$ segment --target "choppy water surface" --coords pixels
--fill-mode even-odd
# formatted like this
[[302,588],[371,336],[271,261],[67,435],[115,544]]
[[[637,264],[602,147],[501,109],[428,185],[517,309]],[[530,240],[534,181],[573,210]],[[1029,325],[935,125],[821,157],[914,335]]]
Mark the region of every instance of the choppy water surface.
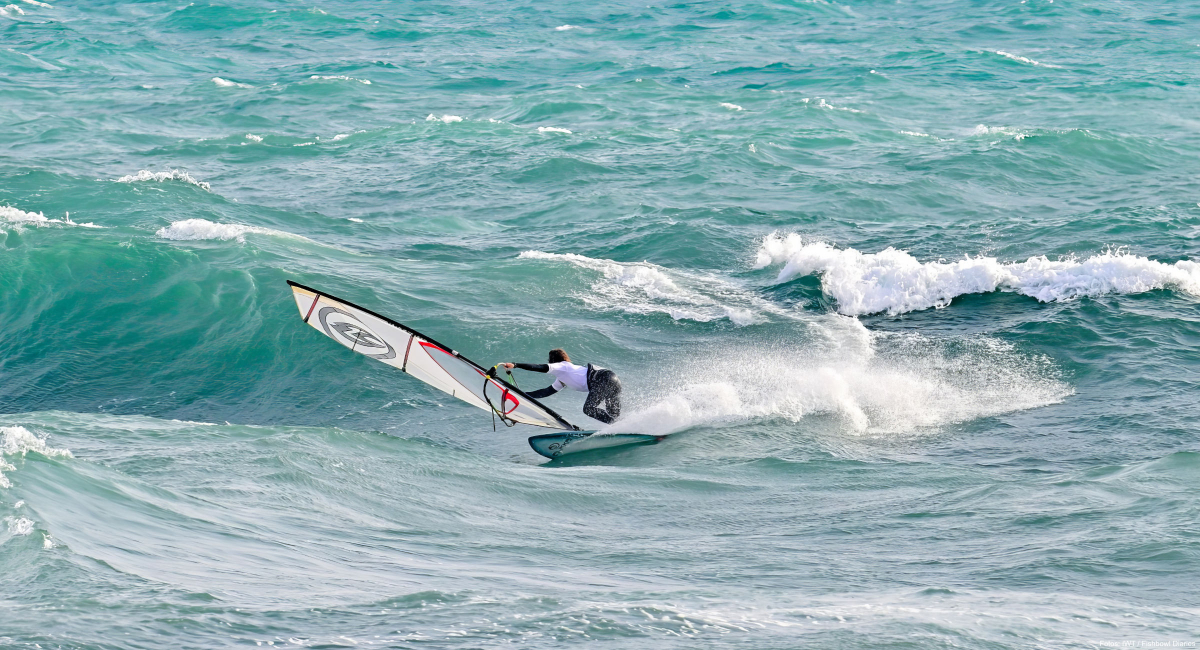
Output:
[[[1200,3],[1064,0],[899,3],[823,2],[550,5],[521,3],[21,2],[0,8],[0,453],[0,646],[17,648],[432,647],[555,647],[583,641],[633,648],[945,647],[950,648],[1102,647],[1116,642],[1195,643],[1200,624],[1199,394],[1200,311]],[[403,321],[483,362],[539,361],[550,346],[619,370],[628,396],[619,430],[674,434],[661,443],[544,463],[524,442],[531,429],[492,430],[488,416],[321,337],[297,319],[285,279],[316,286]],[[581,395],[556,395],[548,403],[582,425]]]

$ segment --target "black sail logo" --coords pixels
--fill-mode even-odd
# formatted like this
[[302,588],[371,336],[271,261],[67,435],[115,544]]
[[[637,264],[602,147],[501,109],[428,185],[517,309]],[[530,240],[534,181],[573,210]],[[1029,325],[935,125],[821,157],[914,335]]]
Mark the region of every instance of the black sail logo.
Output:
[[362,345],[368,347],[376,347],[381,348],[385,347],[385,343],[377,337],[360,326],[347,322],[339,322],[329,325],[333,328],[339,331],[343,337],[354,341],[356,345]]
[[383,360],[396,358],[396,351],[388,342],[370,329],[349,312],[333,307],[326,306],[321,309],[318,315],[320,323],[327,335],[355,351],[376,359]]

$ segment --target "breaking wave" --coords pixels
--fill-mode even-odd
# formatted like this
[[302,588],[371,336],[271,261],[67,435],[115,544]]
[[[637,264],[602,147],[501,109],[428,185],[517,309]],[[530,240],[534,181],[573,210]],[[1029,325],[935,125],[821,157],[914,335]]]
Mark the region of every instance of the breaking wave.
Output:
[[[200,181],[191,176],[188,172],[180,170],[171,169],[171,170],[160,172],[153,172],[146,170],[141,170],[135,174],[123,176],[115,180],[116,182],[127,183],[149,181],[158,182],[175,181],[179,181],[193,185],[207,191],[211,191],[211,187],[209,183]],[[248,133],[247,138],[253,139]]]
[[45,217],[42,212],[28,212],[9,206],[0,206],[0,220],[19,226],[27,225],[40,226],[59,225],[99,228],[103,227],[90,222],[84,223],[77,223],[71,220],[68,212],[63,219],[53,219]]
[[852,113],[863,113],[864,111],[848,107],[836,106],[826,102],[826,100],[822,98],[802,98],[801,101],[806,104],[818,109],[829,110],[835,110],[844,111]]
[[1063,66],[1042,63],[1032,59],[1003,51],[997,50],[995,54],[1008,59],[1022,63],[1029,64],[1034,66],[1050,68],[1060,68]]
[[241,83],[228,80],[218,77],[214,77],[210,80],[220,87],[235,87],[248,89],[253,87],[249,84]]
[[1082,260],[1074,259],[1051,260],[1044,255],[1032,257],[1023,262],[1001,262],[992,257],[968,257],[952,262],[941,261],[921,262],[906,252],[889,247],[877,253],[863,253],[851,248],[839,249],[821,241],[807,241],[795,233],[784,236],[775,233],[766,237],[758,249],[755,269],[783,263],[776,281],[783,282],[798,276],[820,274],[823,292],[836,299],[840,313],[852,316],[879,313],[897,314],[947,305],[957,296],[1006,290],[1049,302],[1114,293],[1129,294],[1170,288],[1200,297],[1200,264],[1187,259],[1168,264],[1114,249]]
[[7,471],[13,471],[17,468],[8,462],[8,457],[19,456],[23,457],[29,452],[37,453],[49,458],[69,458],[73,456],[68,449],[57,449],[48,446],[44,437],[39,437],[20,425],[11,427],[0,427],[0,488],[11,488],[11,482],[2,472]]
[[17,517],[9,516],[4,518],[9,534],[16,536],[26,536],[33,532],[34,526],[34,522],[26,517]]
[[371,85],[372,82],[368,79],[356,78],[344,75],[311,75],[310,80],[333,80],[352,81],[364,84],[365,85]]
[[213,222],[203,219],[190,219],[175,222],[156,231],[156,236],[165,239],[180,241],[215,240],[236,240],[244,243],[246,234],[259,234],[306,240],[308,238],[282,231],[261,227],[238,224],[229,224]]

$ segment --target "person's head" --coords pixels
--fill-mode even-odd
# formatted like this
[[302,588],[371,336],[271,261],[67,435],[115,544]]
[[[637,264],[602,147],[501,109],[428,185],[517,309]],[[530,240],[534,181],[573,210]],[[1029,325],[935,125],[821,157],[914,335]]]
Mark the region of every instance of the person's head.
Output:
[[571,361],[566,351],[560,348],[550,350],[549,355],[549,363],[567,362]]

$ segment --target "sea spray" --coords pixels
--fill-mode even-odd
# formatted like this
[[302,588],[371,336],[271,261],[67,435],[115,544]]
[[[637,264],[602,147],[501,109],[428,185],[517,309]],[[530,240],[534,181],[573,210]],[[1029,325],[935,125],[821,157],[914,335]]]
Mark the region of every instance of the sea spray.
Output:
[[[661,435],[697,426],[776,420],[797,422],[811,415],[832,415],[842,420],[845,431],[857,435],[916,434],[946,425],[1058,403],[1073,392],[1053,362],[1041,355],[1021,351],[1013,345],[990,337],[942,340],[915,334],[870,335],[856,320],[853,325],[824,331],[825,335],[802,343],[764,342],[758,345],[738,344],[680,354],[682,361],[664,361],[643,394],[634,395],[623,419],[602,431]],[[841,338],[841,345],[828,345],[826,338]]]

